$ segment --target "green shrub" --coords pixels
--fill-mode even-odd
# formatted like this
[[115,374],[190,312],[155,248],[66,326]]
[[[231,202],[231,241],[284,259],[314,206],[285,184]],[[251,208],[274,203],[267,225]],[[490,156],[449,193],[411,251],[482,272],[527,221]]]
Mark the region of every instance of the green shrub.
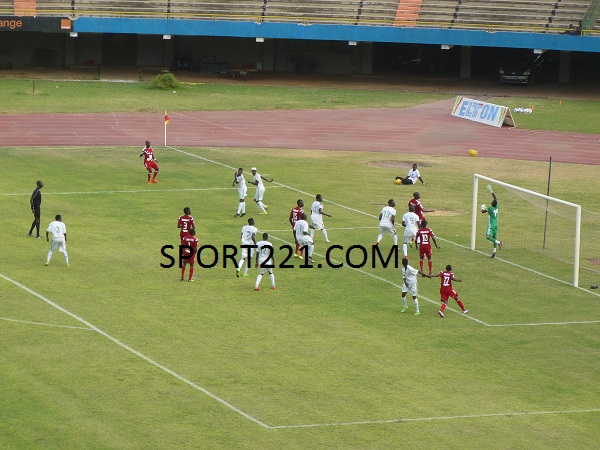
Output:
[[149,88],[156,89],[172,89],[179,88],[180,83],[175,77],[172,73],[164,73],[156,76],[152,81]]

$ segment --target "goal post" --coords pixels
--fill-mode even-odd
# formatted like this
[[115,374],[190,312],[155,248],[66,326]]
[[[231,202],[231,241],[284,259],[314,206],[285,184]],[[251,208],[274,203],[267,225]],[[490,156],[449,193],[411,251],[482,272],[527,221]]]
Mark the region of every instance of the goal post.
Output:
[[491,250],[492,243],[485,239],[485,229],[477,226],[477,217],[480,215],[487,227],[487,217],[481,213],[481,204],[489,204],[492,200],[492,196],[486,189],[486,184],[491,184],[498,199],[499,212],[498,216],[499,240],[503,241],[503,250],[498,255],[507,260],[577,287],[579,282],[581,225],[581,206],[576,204],[542,194],[478,174],[474,174],[470,250]]

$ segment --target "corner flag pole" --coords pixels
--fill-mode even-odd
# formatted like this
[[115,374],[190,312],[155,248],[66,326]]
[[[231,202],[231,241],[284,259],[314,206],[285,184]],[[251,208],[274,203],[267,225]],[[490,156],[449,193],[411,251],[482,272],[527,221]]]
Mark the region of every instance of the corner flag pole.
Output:
[[164,118],[164,146],[168,145],[167,144],[167,126],[170,121],[169,117],[166,110],[165,109]]

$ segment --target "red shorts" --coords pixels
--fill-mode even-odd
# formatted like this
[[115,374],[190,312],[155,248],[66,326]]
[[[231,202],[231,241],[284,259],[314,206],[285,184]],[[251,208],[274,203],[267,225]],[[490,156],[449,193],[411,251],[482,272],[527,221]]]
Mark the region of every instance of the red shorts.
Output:
[[443,301],[447,301],[449,297],[455,299],[459,298],[457,293],[454,289],[448,288],[443,288],[440,290],[441,300]]
[[144,164],[146,168],[149,172],[153,169],[155,170],[159,170],[159,168],[158,164],[154,161],[149,161],[151,162],[144,162]]
[[426,247],[422,246],[419,247],[420,254],[420,258],[423,259],[425,255],[426,256],[431,260],[432,252],[431,246]]
[[182,259],[182,264],[184,265],[186,264],[190,265],[190,266],[194,264],[195,260],[195,254],[194,257],[193,257]]

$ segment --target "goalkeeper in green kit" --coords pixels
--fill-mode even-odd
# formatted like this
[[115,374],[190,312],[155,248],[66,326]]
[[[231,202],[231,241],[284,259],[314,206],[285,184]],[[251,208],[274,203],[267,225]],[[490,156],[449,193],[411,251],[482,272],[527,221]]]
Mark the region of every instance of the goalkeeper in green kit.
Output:
[[481,207],[481,211],[483,214],[488,213],[488,226],[486,230],[486,239],[493,242],[493,251],[491,257],[493,259],[496,255],[496,249],[502,249],[502,241],[497,240],[498,222],[498,203],[497,198],[495,194],[492,189],[491,185],[488,185],[487,188],[490,192],[493,198],[491,206],[487,207],[484,203]]

